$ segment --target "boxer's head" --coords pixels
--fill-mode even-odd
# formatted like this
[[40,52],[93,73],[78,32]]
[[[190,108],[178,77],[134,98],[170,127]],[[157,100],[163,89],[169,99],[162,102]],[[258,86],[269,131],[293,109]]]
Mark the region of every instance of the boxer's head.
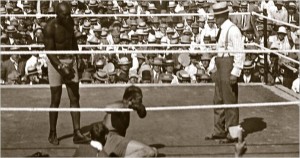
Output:
[[91,130],[90,129],[91,139],[99,142],[103,145],[105,145],[106,140],[105,139],[106,134],[108,133],[108,129],[104,126],[102,122],[97,123],[93,124]]
[[56,8],[57,19],[58,23],[69,29],[73,30],[74,22],[72,18],[71,17],[71,6],[66,2],[62,2],[58,4]]
[[143,97],[142,92],[140,88],[135,86],[131,86],[127,88],[126,89],[123,96],[123,100],[125,101],[129,101],[133,104],[142,104],[142,99]]

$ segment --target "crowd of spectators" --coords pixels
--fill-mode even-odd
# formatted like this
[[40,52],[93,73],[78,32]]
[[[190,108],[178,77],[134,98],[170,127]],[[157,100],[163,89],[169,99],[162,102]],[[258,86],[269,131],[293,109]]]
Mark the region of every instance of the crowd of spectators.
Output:
[[[74,17],[74,31],[80,50],[90,50],[91,53],[77,55],[79,60],[81,83],[86,84],[95,83],[99,84],[128,83],[171,83],[169,84],[212,82],[211,74],[214,70],[210,68],[215,58],[213,53],[205,54],[192,53],[194,49],[206,51],[215,50],[215,46],[201,44],[215,44],[219,29],[215,23],[211,7],[215,0],[155,1],[125,0],[121,1],[81,0],[69,1],[72,8],[72,15],[134,14],[140,15],[145,14],[150,16],[107,17]],[[19,51],[44,50],[44,48],[35,45],[43,45],[43,29],[46,25],[48,20],[55,17],[40,16],[47,14],[55,14],[55,5],[60,2],[56,0],[38,0],[34,1],[14,0],[2,0],[0,9],[1,15],[10,14],[6,17],[1,17],[1,45],[10,47],[1,47],[1,51]],[[256,12],[260,14],[266,9],[268,17],[283,22],[274,22],[268,19],[267,26],[268,48],[274,50],[295,60],[300,61],[299,53],[287,53],[286,50],[299,50],[300,29],[284,25],[288,23],[299,27],[299,2],[286,0],[282,1],[264,0],[260,1],[252,0],[247,1],[227,0],[231,13]],[[299,93],[299,75],[299,65],[284,59],[273,53],[268,54],[268,60],[269,71],[265,72],[264,65],[264,54],[247,53],[243,72],[239,80],[241,82],[265,82],[263,73],[267,73],[269,84],[281,84]],[[1,55],[1,84],[47,84],[47,58],[45,54],[27,55],[15,55]],[[241,30],[246,49],[256,50],[261,48],[250,44],[255,43],[264,47],[264,35],[263,18],[248,14],[234,14],[229,17]],[[181,53],[142,54],[138,53],[121,53],[126,51],[161,50],[170,50],[176,52],[183,50],[190,50],[191,54]],[[171,16],[180,13],[198,13],[198,16]],[[18,17],[13,14],[36,15],[36,17]],[[169,16],[151,16],[154,14],[169,14]],[[175,44],[188,44],[191,46],[171,46]],[[96,51],[107,51],[112,53],[100,54]],[[158,44],[154,47],[144,47],[148,44]],[[29,45],[29,47],[18,47],[18,45]]]

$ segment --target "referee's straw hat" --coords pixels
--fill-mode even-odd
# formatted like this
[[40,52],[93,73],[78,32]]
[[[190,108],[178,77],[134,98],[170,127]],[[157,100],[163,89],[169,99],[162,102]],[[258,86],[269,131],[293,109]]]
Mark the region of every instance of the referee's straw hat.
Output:
[[229,11],[229,9],[226,2],[218,2],[220,3],[215,3],[212,7],[214,14],[214,15],[218,15],[226,13],[230,12]]

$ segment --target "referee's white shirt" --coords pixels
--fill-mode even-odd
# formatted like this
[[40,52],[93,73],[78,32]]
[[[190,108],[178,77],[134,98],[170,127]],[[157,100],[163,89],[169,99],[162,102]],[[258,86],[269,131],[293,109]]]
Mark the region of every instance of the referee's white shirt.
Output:
[[[222,57],[222,56],[226,57],[230,55],[230,56],[234,56],[233,68],[231,72],[231,74],[237,77],[239,77],[243,68],[243,66],[245,59],[245,53],[243,52],[244,48],[244,42],[242,39],[242,35],[238,27],[233,23],[229,20],[226,20],[221,26],[221,33],[219,39],[217,43],[217,50],[219,51],[218,56],[218,57]],[[227,32],[228,32],[228,45],[227,50],[231,50],[238,51],[240,50],[240,52],[226,53],[221,52],[225,50],[225,44]]]

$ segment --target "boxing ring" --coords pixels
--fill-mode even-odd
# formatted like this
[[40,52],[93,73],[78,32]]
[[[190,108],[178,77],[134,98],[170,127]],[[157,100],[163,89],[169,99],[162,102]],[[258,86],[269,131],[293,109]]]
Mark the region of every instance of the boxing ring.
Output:
[[[104,105],[121,99],[125,89],[129,84],[118,84],[114,85],[80,85],[80,109],[70,109],[66,90],[63,90],[59,109],[49,108],[50,100],[50,90],[49,85],[29,85],[11,86],[1,85],[1,157],[21,157],[30,155],[38,151],[48,154],[52,157],[71,157],[79,146],[72,143],[73,134],[70,111],[81,111],[81,131],[87,134],[91,124],[102,120],[106,111],[132,111],[128,109],[105,109]],[[212,105],[214,89],[214,83],[209,84],[185,84],[175,85],[153,84],[136,84],[143,90],[144,102],[148,112],[145,119],[140,119],[136,113],[132,113],[130,123],[126,137],[136,140],[157,148],[160,156],[173,157],[182,156],[189,157],[210,156],[214,157],[221,156],[234,157],[234,144],[220,144],[214,141],[205,141],[204,137],[210,134],[213,130],[213,108],[220,106]],[[300,97],[281,85],[271,86],[260,84],[239,84],[239,104],[232,105],[220,105],[223,107],[240,107],[240,123],[244,130],[248,149],[245,156],[256,157],[299,157],[299,113]],[[54,146],[48,142],[49,122],[48,111],[60,111],[57,126],[57,131],[60,142],[60,146]],[[36,54],[40,53],[55,54],[74,54],[91,53],[91,51],[32,51],[28,52],[20,51],[5,51],[0,54]],[[263,50],[245,50],[245,53],[273,53],[292,62],[300,64],[300,62],[287,57],[275,51],[256,45]],[[188,50],[176,51],[153,51],[124,51],[116,53],[190,53],[192,52]],[[136,15],[113,15],[77,15],[73,17],[90,17],[138,16]],[[193,53],[218,53],[213,50],[207,51],[193,50]],[[185,16],[189,14],[175,14],[171,16]],[[107,53],[107,51],[96,51],[92,53]],[[288,52],[299,52],[299,50],[288,50]],[[163,14],[158,14],[154,16],[170,16]],[[288,24],[288,26],[299,28],[298,26]],[[175,45],[168,46],[184,46],[183,44]],[[148,46],[163,46],[161,45],[144,45]],[[38,15],[49,17],[53,15]],[[37,15],[25,15],[29,17]],[[246,13],[254,15],[257,13]],[[141,16],[151,16],[149,15],[137,15]],[[196,16],[200,14],[190,14]],[[0,15],[3,17],[8,15]]]
[[[60,146],[54,146],[49,144],[47,139],[49,127],[48,112],[45,112],[49,106],[50,100],[50,91],[48,85],[40,86],[29,86],[25,85],[16,87],[6,86],[1,86],[1,103],[2,107],[1,118],[1,148],[2,156],[7,157],[11,156],[16,157],[30,155],[38,151],[47,153],[51,156],[60,157],[72,156],[78,145],[73,144],[72,139],[72,125],[69,111],[62,112],[59,116],[57,127],[58,136],[60,140]],[[299,105],[298,107],[300,97],[288,93],[280,88],[267,86],[262,84],[240,84],[239,89],[239,102],[241,105],[258,106],[253,108],[247,107],[240,108],[240,121],[241,125],[245,130],[248,149],[246,156],[264,156],[279,157],[286,156],[290,157],[299,156]],[[201,109],[197,109],[149,111],[145,119],[140,119],[135,112],[131,114],[131,122],[127,133],[127,137],[137,140],[158,148],[159,156],[233,156],[234,150],[234,144],[220,144],[214,141],[205,141],[204,137],[208,135],[213,129],[213,113],[212,106]],[[184,107],[192,105],[206,106],[212,104],[212,98],[214,90],[214,84],[180,85],[181,86],[161,85],[143,85],[136,85],[141,87],[144,94],[144,103],[147,108],[151,107],[155,108],[160,107]],[[80,91],[81,97],[80,103],[81,109],[90,108],[96,108],[103,109],[106,104],[116,101],[121,99],[126,85],[114,85],[110,86],[94,85],[81,85]],[[104,116],[104,112],[81,112],[81,130],[87,134],[91,124],[100,121]],[[24,108],[45,108],[44,112],[13,111],[2,111],[9,107]],[[63,90],[60,109],[69,108],[67,93]],[[260,107],[258,103],[270,103],[274,106]],[[283,107],[275,105],[285,103]]]

